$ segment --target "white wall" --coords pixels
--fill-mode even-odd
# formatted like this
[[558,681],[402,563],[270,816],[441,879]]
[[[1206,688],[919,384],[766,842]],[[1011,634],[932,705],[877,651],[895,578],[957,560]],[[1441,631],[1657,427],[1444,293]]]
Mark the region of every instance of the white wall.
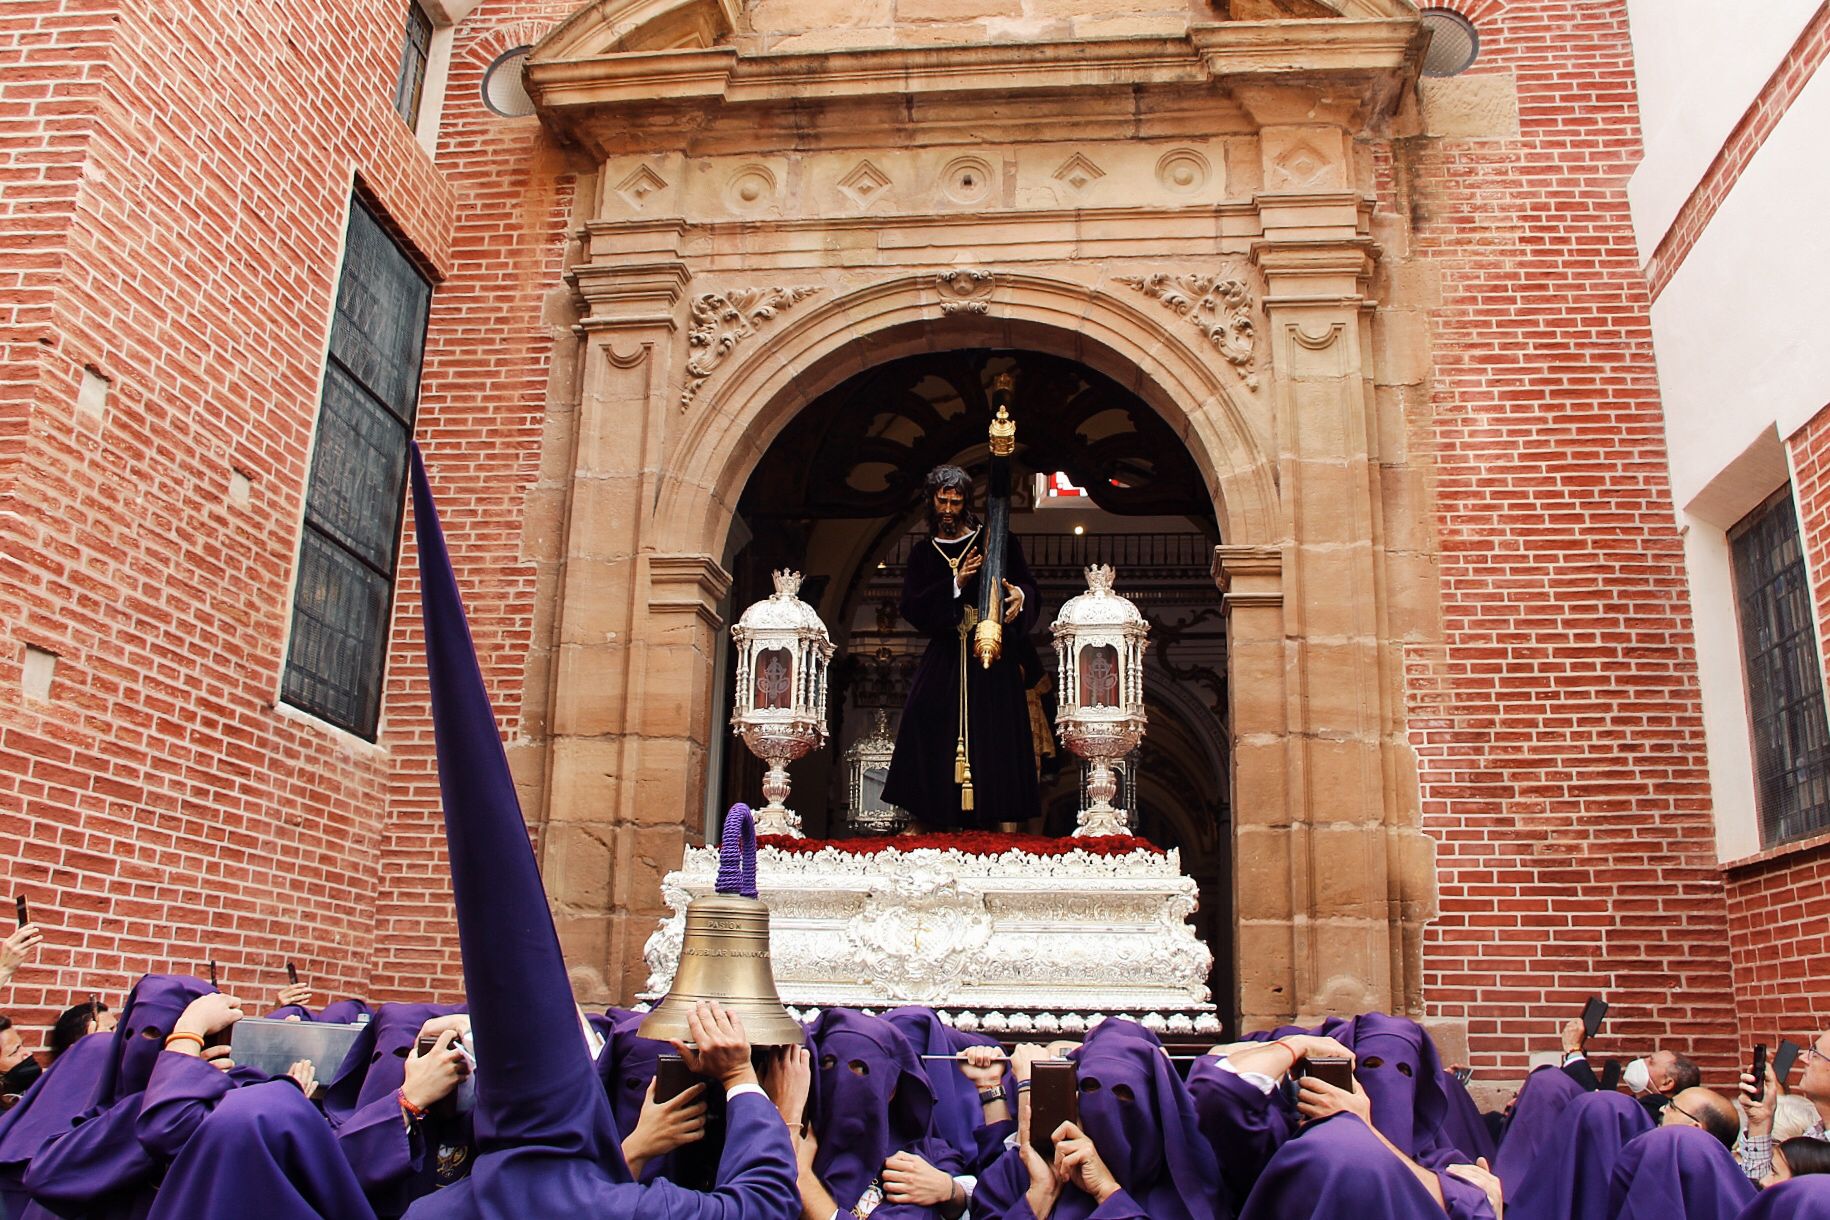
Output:
[[1644,160],[1628,186],[1642,258],[1650,255],[1734,128],[1822,1],[1816,0],[1629,0],[1628,9],[1636,66],[1645,149]]

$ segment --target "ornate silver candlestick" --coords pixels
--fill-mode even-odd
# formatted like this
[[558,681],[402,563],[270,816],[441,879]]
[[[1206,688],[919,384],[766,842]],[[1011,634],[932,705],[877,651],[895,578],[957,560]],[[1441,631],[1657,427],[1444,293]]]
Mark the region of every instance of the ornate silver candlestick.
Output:
[[1064,745],[1092,765],[1086,789],[1092,803],[1080,811],[1075,836],[1130,833],[1127,810],[1111,805],[1118,788],[1113,766],[1138,745],[1148,724],[1143,701],[1143,651],[1147,647],[1148,625],[1131,601],[1113,592],[1114,570],[1109,564],[1086,568],[1088,590],[1064,603],[1052,628],[1059,665],[1059,702],[1056,727]]
[[773,573],[775,593],[749,607],[731,630],[738,654],[733,728],[753,754],[770,765],[762,788],[768,804],[754,812],[757,834],[801,837],[800,817],[784,804],[791,790],[787,766],[825,743],[827,736],[827,665],[833,651],[828,632],[814,608],[797,597],[802,578],[799,572],[780,570]]

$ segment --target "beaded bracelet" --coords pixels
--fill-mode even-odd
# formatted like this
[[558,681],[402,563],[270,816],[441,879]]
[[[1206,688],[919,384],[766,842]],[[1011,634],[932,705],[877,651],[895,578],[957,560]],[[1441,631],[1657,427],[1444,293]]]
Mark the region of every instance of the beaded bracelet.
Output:
[[174,1041],[193,1041],[200,1053],[206,1044],[203,1036],[190,1031],[177,1031],[167,1036],[164,1041],[164,1046],[170,1048]]
[[414,1120],[423,1120],[427,1115],[427,1111],[411,1102],[406,1096],[403,1087],[397,1090],[397,1101],[402,1110]]

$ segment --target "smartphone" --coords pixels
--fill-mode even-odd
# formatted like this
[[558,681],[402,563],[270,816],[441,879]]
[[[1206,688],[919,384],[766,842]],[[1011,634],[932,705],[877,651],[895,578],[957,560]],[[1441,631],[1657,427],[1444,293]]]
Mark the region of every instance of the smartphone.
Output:
[[1767,1065],[1767,1047],[1765,1043],[1756,1043],[1753,1051],[1752,1064],[1750,1070],[1753,1081],[1751,1099],[1756,1102],[1763,1100],[1764,1092],[1765,1073]]
[[1353,1092],[1354,1082],[1351,1059],[1341,1058],[1325,1058],[1312,1056],[1304,1059],[1302,1075],[1315,1078],[1349,1093]]
[[218,978],[217,964],[215,959],[210,959],[208,963],[208,977],[212,988],[220,989]]
[[1594,1038],[1609,1008],[1608,1002],[1598,996],[1591,996],[1585,1004],[1582,1015],[1582,1020],[1585,1040]]
[[672,1100],[699,1082],[697,1076],[690,1070],[681,1056],[677,1054],[663,1053],[657,1057],[657,1071],[655,1079],[655,1100],[657,1104]]
[[1786,1087],[1789,1074],[1801,1050],[1800,1046],[1788,1039],[1782,1039],[1773,1058],[1772,1069],[1774,1076],[1782,1088]]
[[1052,1164],[1055,1150],[1053,1132],[1064,1122],[1078,1123],[1078,1085],[1074,1062],[1063,1060],[1037,1060],[1031,1066],[1030,1111],[1030,1145],[1046,1162]]
[[16,914],[18,927],[23,927],[30,922],[27,903],[23,895],[16,895]]
[[1600,1087],[1602,1091],[1611,1092],[1617,1090],[1623,1070],[1620,1060],[1612,1058],[1605,1062],[1599,1078]]
[[1470,1081],[1472,1077],[1473,1068],[1464,1066],[1456,1069],[1454,1073],[1456,1080],[1465,1087]]
[[299,982],[299,976],[294,961],[288,960],[285,965],[290,984],[296,986]]

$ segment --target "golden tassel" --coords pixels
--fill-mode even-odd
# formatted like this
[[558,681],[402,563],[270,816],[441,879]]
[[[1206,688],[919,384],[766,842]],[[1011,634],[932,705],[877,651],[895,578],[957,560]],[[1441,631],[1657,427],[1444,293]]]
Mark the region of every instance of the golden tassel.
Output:
[[961,811],[970,812],[974,810],[974,794],[972,785],[969,776],[961,788]]

